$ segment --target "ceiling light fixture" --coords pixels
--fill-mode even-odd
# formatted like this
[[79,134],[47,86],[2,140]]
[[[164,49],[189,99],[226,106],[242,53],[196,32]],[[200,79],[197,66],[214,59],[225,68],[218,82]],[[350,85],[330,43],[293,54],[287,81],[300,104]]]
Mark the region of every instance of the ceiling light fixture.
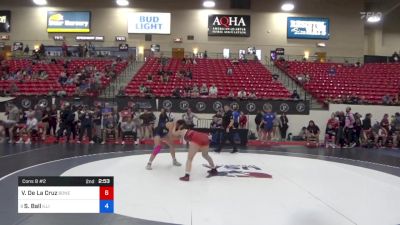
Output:
[[128,6],[129,5],[129,1],[127,0],[116,0],[116,4],[119,6]]
[[40,6],[47,5],[47,0],[33,0],[33,1],[35,4]]
[[208,8],[214,8],[215,6],[215,1],[208,0],[203,2],[203,7]]
[[292,11],[294,8],[295,7],[293,3],[285,3],[281,6],[281,10],[284,11]]
[[372,23],[376,23],[380,21],[381,21],[381,17],[376,15],[372,16],[371,16],[367,18],[367,22]]

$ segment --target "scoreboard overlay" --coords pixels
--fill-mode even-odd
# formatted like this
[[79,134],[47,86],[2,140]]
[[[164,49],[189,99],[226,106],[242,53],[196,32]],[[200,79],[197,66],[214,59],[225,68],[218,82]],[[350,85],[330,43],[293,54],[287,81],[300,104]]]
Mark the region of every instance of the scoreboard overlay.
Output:
[[114,177],[54,177],[30,176],[28,177],[18,177],[18,213],[114,213]]

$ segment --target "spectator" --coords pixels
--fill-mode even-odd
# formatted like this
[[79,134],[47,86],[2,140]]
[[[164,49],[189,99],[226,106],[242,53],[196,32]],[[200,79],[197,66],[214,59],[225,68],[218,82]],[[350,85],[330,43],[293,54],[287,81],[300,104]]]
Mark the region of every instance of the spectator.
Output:
[[206,96],[210,93],[208,93],[208,88],[206,84],[204,82],[200,88],[200,95],[202,96]]
[[137,145],[136,139],[137,141],[137,128],[135,123],[133,122],[132,117],[128,117],[127,120],[127,121],[122,122],[121,126],[122,136],[122,140],[121,144],[123,145],[125,144],[125,140],[126,136],[132,136],[134,140],[134,144],[135,142]]
[[357,144],[356,143],[354,139],[354,127],[355,119],[353,114],[351,111],[351,107],[347,107],[346,109],[345,120],[345,125],[344,129],[345,135],[347,142],[348,146],[352,148],[353,147]]
[[208,53],[205,49],[203,56],[206,60],[208,57]]
[[398,53],[395,51],[392,56],[394,62],[399,62],[400,61],[400,57]]
[[81,113],[80,111],[79,119],[81,124],[80,130],[79,139],[77,142],[78,144],[82,142],[83,136],[85,134],[85,130],[90,143],[90,144],[94,144],[93,140],[92,139],[92,131],[94,127],[93,124],[93,114],[88,109],[84,109]]
[[234,65],[238,65],[239,64],[239,60],[237,58],[233,58],[235,59],[231,60],[231,63]]
[[0,120],[0,144],[4,143],[5,141],[6,136],[5,133],[5,125],[4,121]]
[[192,89],[191,92],[192,97],[199,97],[199,89],[197,85],[195,84]]
[[139,91],[142,95],[143,94],[147,92],[147,88],[145,87],[143,83],[139,86]]
[[246,98],[247,97],[246,93],[243,89],[239,91],[237,95],[238,98]]
[[28,55],[30,50],[29,45],[26,45],[24,49],[24,54],[27,55]]
[[56,136],[57,120],[58,116],[58,112],[56,106],[57,105],[52,105],[49,114],[49,126],[47,130],[47,135],[51,135]]
[[[117,121],[115,117],[114,117],[112,113],[108,113],[103,116],[104,117],[103,122],[103,128],[104,128],[103,132],[103,136],[102,138],[103,140],[101,144],[105,144],[107,141],[108,137],[112,136],[115,140],[115,144],[118,144],[118,140],[117,123],[116,125]],[[122,127],[121,128],[122,130]]]
[[325,148],[330,148],[328,147],[336,148],[336,144],[335,146],[336,140],[337,130],[330,124],[328,122],[327,127],[325,133]]
[[390,124],[389,120],[389,116],[388,114],[384,114],[384,115],[380,123],[381,127],[384,128],[388,133],[390,129],[389,128]]
[[27,119],[26,124],[22,130],[20,132],[20,137],[18,142],[16,143],[23,143],[23,139],[22,138],[24,133],[26,133],[28,136],[27,141],[26,139],[25,144],[31,144],[31,139],[30,139],[32,135],[36,135],[38,132],[38,121],[35,117],[34,113],[28,113],[27,115]]
[[226,71],[227,75],[231,76],[233,74],[233,70],[230,66],[228,69],[227,67],[227,73]]
[[214,85],[216,84],[212,84],[212,85],[209,89],[209,96],[216,97],[218,94],[218,90],[216,86]]
[[331,76],[335,76],[336,74],[336,69],[334,65],[333,65],[329,68],[328,73],[328,75]]
[[180,92],[182,92],[180,88],[175,88],[172,92],[172,97],[181,98],[182,93]]
[[[147,109],[144,109],[144,111],[139,117],[142,121],[141,131],[142,137],[143,138],[147,137],[150,138],[153,136],[153,125],[156,119],[155,115]],[[147,136],[146,134],[147,132]]]
[[150,72],[149,74],[148,72],[147,78],[147,82],[153,82],[153,77]]
[[300,100],[300,97],[298,93],[297,94],[297,90],[294,90],[291,96],[292,99],[295,100]]
[[17,130],[17,126],[16,126],[20,119],[20,111],[18,107],[14,105],[10,105],[6,108],[6,112],[5,115],[7,116],[7,120],[5,122],[5,126],[8,131],[9,135],[9,142],[10,144],[14,143],[14,138],[16,135]]
[[63,41],[62,46],[63,57],[68,57],[68,47],[65,41],[64,43]]
[[316,141],[314,142],[319,143],[319,139],[320,131],[319,127],[315,124],[313,120],[310,120],[307,128],[306,135],[306,140],[309,141]]
[[240,112],[239,124],[239,128],[241,129],[245,129],[247,128],[247,124],[248,120],[246,115],[245,115],[243,111]]
[[262,132],[261,132],[263,128],[261,122],[262,124],[263,116],[264,116],[262,112],[263,111],[258,111],[255,117],[255,120],[254,121],[256,125],[257,135],[258,135],[258,139],[261,140]]
[[276,115],[276,113],[274,113],[275,115],[275,119],[273,121],[273,135],[272,133],[273,138],[271,139],[278,140],[280,139],[280,130],[281,124],[280,117],[279,119]]
[[387,94],[383,96],[382,99],[382,103],[386,105],[392,104],[393,103],[392,99],[389,94]]
[[190,108],[188,108],[186,113],[182,115],[182,118],[185,122],[187,126],[191,129],[195,127],[194,120],[194,118],[198,119],[198,117],[194,114]]
[[371,113],[367,113],[364,120],[362,122],[362,138],[363,144],[367,144],[368,142],[369,137],[371,136],[372,132],[371,127],[372,129],[371,122],[372,115]]
[[280,117],[280,132],[281,140],[286,140],[287,138],[287,131],[289,127],[288,123],[289,123],[288,119],[286,115],[286,113],[282,113]]
[[267,109],[264,114],[263,117],[263,119],[260,125],[260,128],[263,127],[263,136],[262,140],[266,141],[264,140],[270,141],[272,137],[271,135],[272,135],[275,117],[276,117],[274,113],[271,112],[271,109]]
[[235,96],[234,92],[232,91],[234,90],[230,90],[229,95],[228,93],[228,98],[234,98]]
[[255,91],[251,91],[248,97],[252,99],[256,99],[257,97]]

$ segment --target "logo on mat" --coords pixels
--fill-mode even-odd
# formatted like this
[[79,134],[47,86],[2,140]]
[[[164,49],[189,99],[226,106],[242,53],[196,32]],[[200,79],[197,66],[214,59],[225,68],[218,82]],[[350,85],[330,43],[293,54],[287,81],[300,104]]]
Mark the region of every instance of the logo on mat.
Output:
[[206,108],[206,104],[203,102],[197,102],[196,107],[197,110],[200,111],[200,112],[205,110]]
[[163,108],[167,109],[171,109],[172,107],[172,101],[168,100],[164,100],[163,103]]
[[282,103],[280,106],[280,110],[281,112],[285,112],[289,111],[290,108],[288,104],[286,103]]
[[304,112],[306,108],[305,104],[303,103],[298,103],[296,106],[296,110],[299,112]]
[[22,99],[21,104],[22,107],[26,109],[31,107],[31,100],[24,98],[26,99]]
[[213,103],[213,107],[214,111],[219,111],[222,107],[222,103],[219,101],[217,101]]
[[180,104],[180,109],[186,111],[189,107],[189,102],[187,101],[181,101]]
[[[217,166],[218,174],[214,176],[233,177],[246,178],[260,178],[269,179],[273,176],[262,171],[262,169],[254,165],[219,165],[221,166]],[[208,168],[210,167],[207,165],[203,165]],[[213,177],[213,176],[208,176],[208,178]]]

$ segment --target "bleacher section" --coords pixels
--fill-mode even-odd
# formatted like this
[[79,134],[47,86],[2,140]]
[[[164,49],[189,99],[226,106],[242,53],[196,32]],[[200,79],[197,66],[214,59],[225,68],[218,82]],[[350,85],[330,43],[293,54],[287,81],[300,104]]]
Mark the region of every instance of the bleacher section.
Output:
[[[10,60],[6,62],[9,66],[10,72],[14,73],[20,70],[24,70],[31,68],[33,72],[44,71],[48,74],[48,79],[44,80],[26,80],[22,82],[13,80],[0,80],[0,90],[8,90],[13,82],[16,84],[18,88],[16,95],[47,95],[51,90],[55,92],[63,90],[70,96],[74,94],[76,89],[76,85],[67,85],[63,87],[59,84],[58,80],[61,73],[65,70],[67,73],[72,74],[77,70],[81,69],[89,65],[96,67],[98,71],[104,72],[107,67],[112,65],[113,60],[85,59],[75,59],[71,60],[66,71],[64,68],[62,60],[58,61],[55,63],[32,63],[31,60],[22,59],[20,60]],[[126,61],[115,64],[115,71],[118,76],[126,67],[128,63]],[[107,87],[112,80],[102,77],[101,80],[101,89]],[[87,93],[94,95],[99,93]]]
[[[171,96],[173,89],[178,88],[183,88],[187,85],[196,85],[200,87],[204,82],[209,87],[214,83],[218,89],[218,97],[227,97],[231,89],[236,94],[243,89],[248,93],[254,91],[258,98],[273,99],[287,99],[290,95],[289,91],[280,83],[273,81],[271,73],[258,61],[249,61],[246,63],[241,62],[237,65],[233,64],[230,60],[224,59],[196,59],[197,64],[183,64],[179,59],[170,59],[167,65],[165,66],[164,71],[170,71],[173,73],[167,83],[163,83],[157,73],[161,66],[158,58],[153,58],[148,60],[145,64],[134,77],[128,85],[126,89],[126,94],[135,96],[140,95],[138,87],[142,84],[151,88],[153,92],[156,96]],[[193,80],[186,80],[182,79],[176,75],[177,71],[189,69],[193,72]],[[146,82],[148,73],[154,75],[154,82]],[[227,75],[227,68],[233,68],[233,75]]]
[[[322,102],[328,99],[337,99],[352,95],[360,98],[367,102],[374,103],[381,103],[384,95],[397,96],[399,92],[400,76],[400,64],[380,64],[376,63],[366,64],[360,67],[348,66],[337,63],[320,63],[304,62],[290,61],[288,62],[280,61],[275,64],[278,67],[293,79],[298,82],[297,76],[306,74],[310,76],[310,81],[304,84],[304,89],[312,94],[317,99]],[[336,74],[328,74],[331,67],[335,68]]]

